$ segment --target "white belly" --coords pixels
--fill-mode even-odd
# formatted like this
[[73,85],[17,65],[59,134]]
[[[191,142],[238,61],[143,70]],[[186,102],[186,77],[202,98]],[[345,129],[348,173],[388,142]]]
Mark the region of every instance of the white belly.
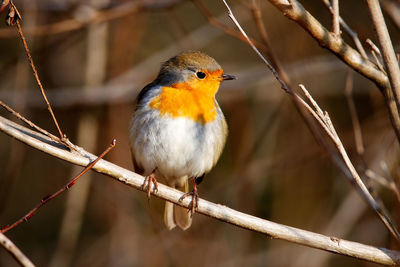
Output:
[[131,146],[136,162],[144,168],[146,175],[156,169],[168,180],[183,176],[196,177],[208,172],[215,164],[221,153],[225,142],[226,134],[226,124],[223,116],[220,110],[218,110],[218,119],[205,125],[193,121],[185,117],[171,118],[167,116],[161,116],[158,111],[143,106],[140,111],[136,111],[131,127]]

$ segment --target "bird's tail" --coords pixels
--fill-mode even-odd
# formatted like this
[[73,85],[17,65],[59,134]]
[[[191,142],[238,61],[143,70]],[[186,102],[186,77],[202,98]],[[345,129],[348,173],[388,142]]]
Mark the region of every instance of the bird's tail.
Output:
[[[191,215],[187,209],[177,205],[174,205],[173,203],[166,201],[165,204],[164,216],[164,220],[166,227],[170,230],[171,230],[177,226],[184,230],[188,229],[191,225],[192,221]],[[189,191],[189,186],[188,179],[185,179],[183,186],[173,186],[177,189],[186,193]]]

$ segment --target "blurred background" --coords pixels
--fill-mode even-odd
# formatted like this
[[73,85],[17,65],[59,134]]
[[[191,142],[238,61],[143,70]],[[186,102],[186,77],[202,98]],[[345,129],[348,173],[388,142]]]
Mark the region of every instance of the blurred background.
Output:
[[[238,76],[237,80],[223,84],[217,98],[229,124],[230,134],[221,159],[198,188],[201,197],[268,220],[340,238],[393,249],[400,249],[377,215],[367,206],[312,135],[290,100],[262,62],[247,44],[215,26],[216,19],[227,28],[234,28],[221,1],[206,0],[200,1],[171,0],[149,1],[117,0],[43,0],[37,1],[19,0],[14,2],[23,17],[22,25],[42,81],[62,130],[72,142],[96,154],[101,153],[114,137],[118,144],[105,159],[132,170],[128,138],[128,129],[136,96],[142,87],[154,79],[162,62],[184,50],[201,50],[215,58],[227,73]],[[196,214],[191,228],[184,232],[178,229],[169,232],[164,226],[162,215],[164,202],[152,197],[149,203],[145,194],[94,172],[89,172],[73,188],[47,204],[29,221],[7,232],[7,236],[38,266],[305,266],[375,266],[362,261],[277,240]],[[274,54],[288,74],[293,85],[304,84],[324,110],[328,111],[345,146],[356,167],[368,166],[375,174],[398,181],[398,146],[381,93],[372,82],[354,72],[323,48],[295,23],[287,19],[267,1],[230,0],[230,4],[236,16],[249,35],[262,44],[251,9],[253,3],[259,6]],[[0,226],[14,222],[38,203],[44,196],[57,190],[82,169],[31,148],[0,133]],[[34,78],[16,30],[3,25],[0,29],[0,99],[46,130],[57,133]],[[340,1],[340,14],[358,35],[369,56],[371,49],[364,41],[368,38],[377,43],[364,0]],[[365,151],[361,157],[356,151],[352,122],[345,95],[346,78],[350,72],[353,78],[353,97],[360,122]],[[371,183],[396,222],[400,222],[399,203],[394,192],[375,183]],[[301,0],[302,4],[327,28],[331,28],[331,14],[321,1]],[[386,19],[395,49],[399,48],[399,29],[386,12]],[[17,266],[16,261],[0,248],[0,266]],[[2,109],[0,115],[15,120],[13,116]],[[354,47],[351,38],[343,34],[345,40]]]

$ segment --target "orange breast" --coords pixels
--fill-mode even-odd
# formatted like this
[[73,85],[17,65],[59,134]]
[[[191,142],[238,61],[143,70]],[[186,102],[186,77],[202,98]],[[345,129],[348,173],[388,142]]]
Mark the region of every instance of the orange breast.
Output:
[[149,104],[151,108],[159,110],[161,114],[166,114],[172,117],[184,117],[189,118],[196,122],[204,124],[215,120],[217,115],[214,97],[219,86],[219,82],[210,83],[204,84],[203,88],[196,87],[196,89],[188,83],[180,83],[174,84],[170,87],[163,87],[161,94],[152,100]]

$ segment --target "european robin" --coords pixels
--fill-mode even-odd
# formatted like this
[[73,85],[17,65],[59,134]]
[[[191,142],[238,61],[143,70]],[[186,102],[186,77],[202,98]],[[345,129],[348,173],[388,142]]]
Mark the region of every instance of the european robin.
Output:
[[[191,214],[186,209],[168,202],[165,203],[164,218],[165,225],[170,230],[177,226],[184,230],[190,227],[192,222],[191,216],[197,207],[197,186],[208,172],[214,167],[222,152],[228,133],[227,125],[223,114],[215,98],[217,92],[222,81],[235,79],[235,77],[224,73],[219,64],[211,57],[201,52],[195,51],[188,51],[171,58],[163,64],[156,79],[142,89],[137,98],[137,103],[130,129],[130,144],[135,171],[147,177],[143,186],[150,198],[151,183],[154,183],[153,190],[157,190],[157,179],[162,179],[169,186],[185,192],[181,199],[187,196],[192,195],[191,208]],[[193,190],[189,193],[189,179],[193,180]]]

